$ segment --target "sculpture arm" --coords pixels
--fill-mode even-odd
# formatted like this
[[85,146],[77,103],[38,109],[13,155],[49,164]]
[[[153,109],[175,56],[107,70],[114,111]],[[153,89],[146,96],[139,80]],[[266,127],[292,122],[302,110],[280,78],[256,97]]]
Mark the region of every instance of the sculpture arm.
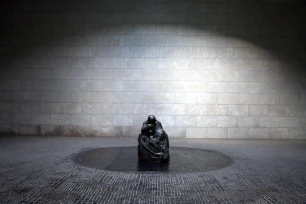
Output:
[[139,137],[138,141],[141,145],[141,146],[151,153],[152,154],[156,156],[160,156],[162,154],[160,153],[156,153],[147,146],[147,145],[142,138],[142,137],[146,137],[146,136],[141,134]]

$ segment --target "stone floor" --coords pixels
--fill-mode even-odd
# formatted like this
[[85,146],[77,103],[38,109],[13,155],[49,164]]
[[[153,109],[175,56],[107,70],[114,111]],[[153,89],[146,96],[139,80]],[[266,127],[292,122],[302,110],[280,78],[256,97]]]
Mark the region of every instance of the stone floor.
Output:
[[233,163],[229,166],[211,171],[182,173],[178,172],[126,172],[103,170],[88,167],[75,163],[72,159],[77,153],[89,149],[105,147],[119,147],[136,146],[136,138],[85,138],[63,137],[0,137],[0,203],[86,203],[141,203],[145,204],[156,203],[188,203],[192,204],[201,203],[306,203],[306,140],[199,140],[174,139],[170,140],[170,153],[172,147],[182,147],[195,148],[216,151],[232,157]]

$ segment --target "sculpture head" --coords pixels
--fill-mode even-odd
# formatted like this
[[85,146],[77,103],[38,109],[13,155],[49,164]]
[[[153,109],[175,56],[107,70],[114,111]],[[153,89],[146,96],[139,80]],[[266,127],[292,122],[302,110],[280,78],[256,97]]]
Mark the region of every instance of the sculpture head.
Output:
[[156,123],[156,119],[154,115],[149,115],[148,118],[148,124],[150,124],[154,125]]

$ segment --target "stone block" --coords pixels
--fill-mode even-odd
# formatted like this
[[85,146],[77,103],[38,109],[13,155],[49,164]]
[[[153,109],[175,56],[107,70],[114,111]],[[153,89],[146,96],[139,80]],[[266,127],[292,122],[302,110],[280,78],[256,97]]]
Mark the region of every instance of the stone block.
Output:
[[[166,116],[160,116],[156,119],[161,122],[163,126],[170,126],[168,127],[176,126],[176,117],[178,116],[168,116],[164,115]],[[140,123],[139,125],[141,125]]]
[[207,46],[207,36],[187,36],[186,43],[187,46],[194,46],[192,47],[199,46]]
[[248,94],[240,93],[239,96],[239,104],[258,104],[259,102],[259,95],[257,94]]
[[122,127],[123,132],[122,136],[125,137],[134,137],[136,141],[140,132],[140,130],[139,126],[124,126],[126,127]]
[[218,118],[214,116],[197,116],[197,127],[217,127],[218,125]]
[[123,136],[123,128],[119,126],[120,127],[108,126],[102,126],[102,128],[99,124],[99,126],[92,126],[92,133],[94,136],[101,137],[119,137]]
[[8,113],[0,113],[0,124],[10,124],[11,122],[11,118]]
[[228,85],[228,92],[235,93],[248,93],[249,87],[249,86],[248,82],[229,82]]
[[126,91],[131,91],[135,92],[133,91],[138,92],[145,91],[145,82],[143,81],[123,81],[123,90]]
[[96,46],[96,50],[95,51],[96,57],[105,57],[107,58],[114,57],[114,47],[112,46]]
[[290,108],[290,116],[306,116],[306,105],[302,104],[300,105],[291,105]]
[[68,91],[81,91],[82,89],[82,81],[80,80],[62,80],[61,89],[61,90]]
[[228,46],[231,47],[238,48],[236,47],[244,48],[248,47],[248,42],[242,39],[236,38],[228,38]]
[[238,127],[259,127],[259,118],[257,117],[238,117]]
[[207,138],[228,138],[228,128],[207,128]]
[[248,105],[228,105],[228,115],[231,116],[248,116]]
[[95,136],[92,133],[91,127],[90,126],[78,125],[63,125],[61,126],[60,127],[60,135],[63,136],[83,137],[89,137]]
[[100,80],[82,80],[82,85],[81,83],[82,89],[82,91],[100,91],[104,90],[102,88],[102,81]]
[[29,124],[30,126],[31,122],[31,114],[29,113],[24,114],[16,113],[17,114],[13,114],[10,116],[11,120],[11,124],[18,125]]
[[248,138],[261,139],[267,139],[269,138],[268,129],[269,128],[249,128],[248,133]]
[[133,126],[133,116],[131,115],[113,115],[113,120],[112,124],[115,126]]
[[145,104],[122,104],[123,114],[133,114],[134,116],[137,115],[142,114],[146,114],[147,110],[147,105]]
[[5,124],[1,124],[0,122],[0,135],[10,136],[17,135],[18,135],[19,129],[19,125]]
[[91,69],[72,69],[71,73],[71,77],[74,79],[92,79],[93,77],[93,70]]
[[105,104],[101,103],[83,103],[81,109],[82,109],[82,113],[85,114],[103,114],[103,105]]
[[228,128],[228,138],[231,139],[235,138],[236,140],[236,138],[241,139],[247,139],[248,137],[248,128]]
[[93,79],[111,79],[113,76],[113,70],[111,69],[93,69]]
[[39,125],[19,125],[18,129],[16,131],[18,130],[18,134],[20,135],[29,136],[38,136],[40,133],[40,129]]
[[229,70],[247,70],[249,66],[248,64],[249,64],[247,59],[228,59],[227,61],[227,65]]
[[165,35],[146,35],[145,38],[145,45],[148,46],[165,46],[167,43],[167,36]]
[[92,123],[92,115],[78,114],[73,114],[71,118],[71,125],[81,125],[90,126]]
[[175,103],[175,94],[173,93],[158,93],[150,92],[152,93],[144,92],[145,93],[139,92],[134,94],[134,103],[141,103],[145,104],[150,103]]
[[[174,73],[177,71],[171,70],[166,70],[160,69],[153,72],[153,79],[156,80],[161,80],[166,81],[173,80],[177,80],[176,75],[179,75]],[[185,80],[184,78],[181,80]]]
[[268,116],[268,105],[250,105],[248,106],[249,108],[249,116]]
[[279,118],[277,117],[259,117],[259,127],[278,127]]
[[278,118],[279,120],[279,127],[299,127],[299,117],[280,117]]
[[56,47],[52,47],[51,52],[51,56],[58,57],[67,57],[72,56],[72,51],[73,47],[71,46],[54,46]]
[[253,93],[253,94],[257,93],[261,93],[260,90],[260,83],[256,82],[249,82],[249,93]]
[[45,124],[51,124],[51,115],[49,114],[31,114],[31,124],[38,124],[36,125]]
[[176,126],[181,127],[193,127],[197,126],[197,117],[195,116],[176,116]]
[[71,79],[72,75],[71,77],[71,69],[61,69],[55,68],[51,70],[51,73],[50,77],[54,79]]
[[[19,107],[14,106],[14,107],[11,108],[17,107],[16,108],[22,113],[40,113],[41,111],[41,103],[34,102],[30,102],[28,103],[21,103]],[[10,112],[12,111],[11,109]],[[20,110],[19,108],[20,107]]]
[[[153,78],[153,74],[152,70],[142,69],[117,69],[115,70],[114,71],[114,79],[119,80],[138,80],[136,81],[150,80]],[[157,70],[156,72],[158,72]]]
[[222,116],[223,115],[227,115],[228,111],[228,105],[207,105],[207,115],[214,116],[218,116],[218,115]]
[[284,85],[284,84],[273,82],[260,82],[259,85],[259,91],[260,93],[273,94],[280,92],[284,92],[286,91],[285,88],[289,89],[287,88],[291,86],[287,86],[283,87],[280,85]]
[[51,114],[51,124],[54,125],[69,125],[71,124],[72,116],[71,114]]
[[207,115],[207,106],[205,105],[188,104],[187,104],[186,106],[185,113],[187,115],[196,115],[198,116],[203,115]]
[[238,104],[238,94],[230,93],[218,93],[218,104]]
[[218,123],[217,127],[237,127],[238,125],[238,121],[237,117],[229,116],[218,116],[217,119],[217,125]]
[[111,80],[103,80],[103,91],[123,91],[123,81]]
[[44,136],[59,136],[60,134],[60,126],[58,125],[40,125],[40,134]]
[[279,75],[279,71],[259,71],[259,81],[264,82],[278,82],[280,79]]
[[207,36],[207,46],[210,47],[228,47],[228,39],[222,36],[218,36],[214,35],[215,36]]
[[[92,102],[99,102],[106,103],[111,101],[110,96],[111,92],[92,92]],[[89,102],[91,102],[90,100]]]
[[274,94],[259,94],[259,104],[275,104],[276,102],[276,95]]
[[299,126],[302,127],[306,127],[306,117],[300,117],[299,120]]
[[[211,80],[207,78],[211,78],[213,77],[213,73],[206,73],[211,75],[210,76],[208,75],[204,77],[204,76],[201,75],[204,73],[197,71],[199,70],[177,70],[173,71],[172,69],[172,73],[168,73],[170,74],[165,76],[168,77],[173,75],[175,77],[172,79],[176,80],[185,81],[192,81],[196,80],[198,81],[202,81]],[[182,60],[178,62],[175,63],[172,61],[169,67],[175,69],[184,69],[187,63],[187,61]]]
[[113,116],[111,115],[100,115],[94,114],[96,115],[92,115],[91,125],[92,123],[92,125],[107,126],[112,126],[113,124]]
[[254,82],[259,81],[259,72],[257,71],[239,71],[239,81],[241,81]]
[[109,103],[111,104],[103,104],[103,114],[123,114],[123,104],[115,104]]
[[206,128],[186,128],[186,138],[206,138]]
[[268,108],[269,112],[269,116],[289,116],[289,105],[269,105]]
[[144,36],[145,35],[124,35],[123,37],[124,41],[124,45],[127,46],[144,46],[144,41],[145,43]]
[[107,58],[125,58],[130,57],[130,50],[128,46],[115,46],[113,52],[115,53],[112,55],[113,54],[109,54]]
[[123,61],[123,68],[129,68],[133,69],[140,68],[144,68],[146,67],[144,62],[144,58],[124,58]]
[[[52,77],[52,73],[54,69],[45,69],[37,68],[39,69],[34,69],[28,70],[30,76],[26,76],[24,77],[20,76],[20,78],[24,78],[39,79],[57,79],[57,80],[61,78],[54,78]],[[21,69],[20,72],[22,72]]]
[[89,69],[96,68],[96,69],[104,67],[103,66],[103,59],[101,58],[83,57],[74,57],[72,61],[72,69]]
[[300,95],[298,94],[280,94],[278,95],[279,99],[279,103],[282,104],[298,104],[300,101]]
[[196,72],[197,80],[200,81],[218,81],[218,74],[217,70],[197,70]]
[[186,105],[184,104],[147,104],[147,113],[153,113],[157,115],[185,115],[186,109]]
[[7,80],[9,79],[6,79],[2,80],[2,81],[0,85],[0,90],[9,91],[17,90],[21,90],[21,80],[19,79],[13,79]]
[[103,68],[106,69],[112,69],[123,68],[123,62],[122,58],[103,58]]
[[238,50],[238,57],[242,59],[258,59],[259,57],[259,49],[255,48],[251,48],[253,47],[249,48],[237,48]]
[[215,93],[197,93],[196,96],[196,100],[197,104],[216,104],[217,102],[217,94]]
[[223,70],[218,70],[218,81],[227,81],[229,82],[238,81],[238,71],[232,70],[225,70],[221,69]]
[[98,39],[93,38],[89,40],[92,41],[99,41],[97,42],[91,42],[88,44],[97,45],[112,46],[123,46],[124,44],[124,39],[123,35],[100,35],[99,34]]
[[79,103],[60,103],[61,111],[63,113],[81,113],[81,104]]
[[90,92],[72,92],[72,101],[75,102],[92,102],[90,101],[95,102],[93,101],[92,100],[92,93]]
[[95,51],[96,51],[94,46],[73,46],[72,51],[72,56],[75,57],[94,57],[95,55]]
[[[143,124],[143,122],[147,120],[149,114],[152,114],[150,113],[145,113],[147,114],[139,115],[133,115],[133,123],[134,125],[132,126],[138,126],[139,128],[139,134],[141,129],[141,128]],[[161,116],[157,116],[155,115],[158,121],[160,121],[160,117],[163,117]],[[162,122],[163,127],[165,126]],[[174,119],[174,124],[175,122],[175,117]]]
[[[208,59],[202,60],[203,59],[198,59],[199,61],[196,60],[196,59],[192,59],[196,61],[193,61],[198,63],[194,63],[190,64],[190,68],[201,69],[206,69],[223,70],[219,73],[223,73],[221,72],[223,71],[227,72],[224,70],[228,68],[227,60],[225,59]],[[232,76],[229,77],[234,77],[233,80],[235,79],[235,74],[234,72]],[[230,72],[229,74],[231,74]],[[218,79],[220,79],[219,77]]]
[[287,128],[269,128],[269,138],[272,139],[289,139],[289,129]]
[[60,113],[62,112],[61,103],[41,103],[41,112],[44,113]]
[[175,96],[175,103],[191,104],[195,104],[197,101],[197,94],[195,93],[176,93]]
[[170,127],[166,126],[164,127],[163,127],[166,132],[171,140],[171,138],[185,138],[186,136],[186,128],[184,127]]
[[306,128],[304,127],[302,128],[290,128],[289,131],[289,135],[290,139],[306,139]]
[[[208,91],[206,92],[219,93],[223,93],[228,91],[228,83],[226,82],[207,82],[206,86],[206,90],[204,89],[203,91],[203,85],[202,88],[200,90],[202,91],[200,92]],[[190,91],[194,91],[196,90],[192,90]]]

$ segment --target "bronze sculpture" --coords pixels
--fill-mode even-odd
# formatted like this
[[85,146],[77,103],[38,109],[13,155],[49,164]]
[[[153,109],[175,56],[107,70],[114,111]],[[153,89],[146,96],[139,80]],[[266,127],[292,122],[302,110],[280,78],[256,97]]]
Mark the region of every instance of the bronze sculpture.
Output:
[[161,123],[157,120],[156,119],[154,115],[149,115],[147,120],[143,122],[143,125],[140,133],[138,139],[138,157],[140,162],[143,161],[151,161],[164,162],[168,162],[170,157],[169,154],[169,141],[168,136],[165,131],[164,131]]

